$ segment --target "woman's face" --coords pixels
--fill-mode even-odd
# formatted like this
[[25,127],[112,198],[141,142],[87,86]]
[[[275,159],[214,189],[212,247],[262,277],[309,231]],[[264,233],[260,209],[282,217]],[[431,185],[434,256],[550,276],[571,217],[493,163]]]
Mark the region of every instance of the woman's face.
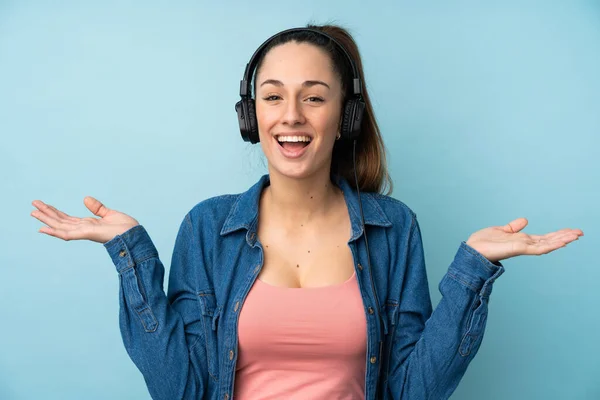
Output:
[[339,76],[334,72],[330,57],[317,46],[307,43],[289,42],[273,48],[266,55],[256,77],[256,112],[261,146],[269,164],[270,172],[276,172],[291,178],[306,178],[320,172],[329,174],[333,147],[339,128],[342,99],[342,90]]

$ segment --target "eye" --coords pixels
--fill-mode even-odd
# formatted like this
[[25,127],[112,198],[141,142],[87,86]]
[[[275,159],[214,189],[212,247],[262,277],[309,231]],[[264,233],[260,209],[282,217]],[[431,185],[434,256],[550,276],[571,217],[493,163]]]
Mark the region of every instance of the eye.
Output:
[[280,96],[276,95],[269,95],[271,96],[264,97],[263,100],[267,101],[271,101],[280,100],[281,98]]
[[324,100],[322,98],[314,96],[313,96],[306,99],[310,102],[323,102]]

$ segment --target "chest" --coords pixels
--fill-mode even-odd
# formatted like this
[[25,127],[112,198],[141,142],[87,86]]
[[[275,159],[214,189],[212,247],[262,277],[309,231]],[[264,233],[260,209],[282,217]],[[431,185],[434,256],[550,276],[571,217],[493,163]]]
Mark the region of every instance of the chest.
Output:
[[324,221],[308,226],[300,226],[296,228],[282,227],[276,225],[264,224],[258,231],[258,236],[263,248],[264,256],[263,267],[258,277],[263,282],[276,286],[296,288],[319,287],[334,285],[342,283],[348,280],[354,272],[354,262],[351,251],[348,245],[351,230],[349,221],[342,217],[332,221]]

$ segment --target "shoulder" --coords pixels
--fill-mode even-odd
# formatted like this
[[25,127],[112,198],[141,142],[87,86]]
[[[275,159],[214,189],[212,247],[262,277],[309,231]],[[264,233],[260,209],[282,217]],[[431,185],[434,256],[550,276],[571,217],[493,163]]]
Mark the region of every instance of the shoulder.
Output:
[[242,193],[237,194],[224,194],[208,198],[199,202],[190,210],[190,213],[198,212],[215,211],[221,211],[225,208],[231,208],[235,203]]
[[[378,219],[384,223],[380,225],[385,227],[387,239],[394,238],[402,242],[413,236],[414,233],[420,229],[417,220],[417,215],[414,210],[403,201],[388,195],[370,192],[365,195],[374,206],[369,208],[377,211],[377,213],[385,217]],[[361,197],[364,195],[361,192]]]
[[404,202],[388,195],[370,192],[368,194],[379,207],[392,224],[392,227],[410,229],[417,223],[417,216],[413,209]]
[[214,196],[201,201],[194,205],[185,217],[190,219],[192,223],[203,222],[203,224],[211,221],[215,222],[224,221],[227,217],[231,210],[235,205],[241,194],[221,194],[223,195]]

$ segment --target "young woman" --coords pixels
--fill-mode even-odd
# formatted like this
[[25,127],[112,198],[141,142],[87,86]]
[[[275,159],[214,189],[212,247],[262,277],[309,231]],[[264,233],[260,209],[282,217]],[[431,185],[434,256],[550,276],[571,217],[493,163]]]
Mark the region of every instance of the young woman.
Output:
[[260,143],[268,162],[268,173],[245,193],[210,198],[196,205],[185,217],[179,229],[170,268],[168,294],[163,291],[164,267],[147,232],[134,218],[107,207],[94,198],[86,197],[84,203],[97,218],[74,218],[38,200],[31,215],[45,224],[39,231],[64,240],[85,239],[104,243],[120,277],[120,326],[126,350],[143,375],[153,399],[376,399],[447,399],[455,389],[482,342],[492,284],[505,271],[500,260],[520,255],[549,253],[584,235],[579,229],[565,229],[544,235],[527,235],[521,231],[528,223],[523,217],[504,225],[479,230],[462,243],[439,286],[443,298],[432,313],[419,224],[414,213],[404,204],[382,193],[389,184],[382,140],[364,82],[359,50],[350,35],[342,28],[328,25],[288,30],[271,37],[254,55],[242,80],[240,101],[236,107],[244,140]]

